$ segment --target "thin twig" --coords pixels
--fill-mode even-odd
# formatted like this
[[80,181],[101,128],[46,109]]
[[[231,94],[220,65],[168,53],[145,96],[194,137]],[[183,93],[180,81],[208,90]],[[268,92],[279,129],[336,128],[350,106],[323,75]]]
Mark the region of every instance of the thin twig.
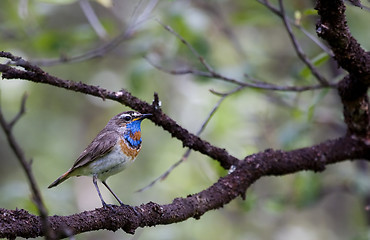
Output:
[[101,57],[108,53],[114,49],[120,44],[125,41],[129,40],[133,35],[133,33],[130,28],[126,30],[107,43],[105,43],[102,45],[96,48],[79,55],[77,55],[70,57],[65,54],[58,58],[50,59],[48,59],[30,60],[31,63],[40,66],[52,66],[57,65],[63,63],[72,63],[79,62],[94,58]]
[[232,90],[225,93],[222,93],[212,89],[210,89],[210,92],[216,95],[221,96],[227,96],[235,93],[240,91],[241,90],[245,88],[245,86],[240,86],[236,88],[235,88]]
[[[220,80],[241,86],[245,88],[250,88],[268,90],[274,91],[297,92],[302,92],[312,90],[316,90],[326,88],[335,88],[337,83],[333,83],[323,86],[322,84],[306,86],[280,86],[268,83],[262,82],[264,81],[245,82],[232,78],[223,75],[213,70],[207,72],[195,69],[190,68],[175,70],[169,70],[162,67],[156,64],[147,57],[145,58],[152,66],[161,71],[173,75],[181,75],[192,74],[198,76],[209,78],[212,78]],[[249,78],[251,77],[246,77]]]
[[328,87],[336,87],[336,84],[331,84],[326,81],[318,72],[311,62],[307,59],[296,40],[294,35],[292,33],[290,26],[287,22],[285,13],[282,9],[281,12],[285,14],[283,14],[284,23],[286,23],[290,30],[287,31],[291,34],[294,46],[298,48],[297,52],[299,56],[307,65],[315,77],[316,76],[318,78],[321,84],[319,85],[296,87],[298,86],[279,86],[260,82],[252,83],[248,83],[231,78],[223,75],[215,71],[190,43],[174,30],[169,26],[164,24],[158,20],[156,21],[160,24],[169,32],[179,39],[192,53],[200,62],[206,69],[208,71],[203,71],[195,69],[189,68],[181,70],[166,70],[160,66],[156,65],[146,57],[149,63],[155,67],[160,70],[174,75],[193,74],[199,76],[218,79],[231,83],[246,87],[260,89],[280,91],[286,91],[301,92],[305,91],[310,90],[320,89]]
[[[14,125],[20,118],[25,112],[25,104],[28,97],[28,95],[29,94],[25,93],[22,98],[21,103],[20,109],[16,116],[13,119],[13,120],[8,123],[10,131],[12,129]],[[0,110],[1,112],[1,107]]]
[[100,21],[88,0],[80,0],[79,3],[81,8],[89,23],[96,33],[101,39],[107,39],[108,35]]
[[[295,23],[297,22],[287,16],[285,16],[289,23],[300,30],[310,39],[325,52],[330,56],[333,57],[334,55],[332,51],[327,47],[317,38],[310,33],[299,24]],[[274,6],[267,0],[258,0],[256,1],[263,5],[273,13],[277,15],[278,17],[283,18],[284,15],[282,13],[278,8]]]
[[81,54],[69,57],[68,55],[64,54],[58,58],[50,59],[30,60],[31,63],[40,66],[52,66],[57,65],[63,63],[72,63],[84,61],[95,58],[101,57],[105,55],[113,50],[118,46],[124,42],[129,40],[133,37],[135,32],[139,26],[149,19],[150,19],[149,14],[154,8],[158,1],[159,0],[151,0],[147,5],[144,10],[142,14],[141,14],[130,23],[127,28],[110,41],[105,43],[100,46],[96,48]]
[[279,0],[279,4],[283,22],[286,29],[291,40],[295,50],[299,58],[305,63],[312,73],[320,83],[324,86],[325,86],[329,85],[328,81],[322,76],[311,62],[306,56],[304,52],[298,42],[293,32],[289,22],[287,18],[282,0]]
[[43,202],[42,197],[33,174],[31,166],[32,160],[27,161],[24,152],[18,143],[13,135],[12,129],[14,125],[20,118],[25,112],[25,105],[27,97],[27,94],[24,94],[21,103],[20,111],[18,113],[9,124],[5,119],[2,112],[1,105],[0,108],[0,124],[7,138],[9,144],[26,174],[31,190],[33,196],[32,198],[39,212],[42,224],[42,228],[47,239],[55,239],[55,237],[48,220],[48,214],[45,206]]
[[214,72],[213,68],[209,65],[205,59],[198,53],[194,47],[179,34],[175,31],[169,26],[164,24],[160,21],[157,19],[156,21],[164,27],[164,29],[176,36],[181,42],[189,48],[193,55],[197,57],[197,58],[200,62],[207,70],[209,72]]
[[212,1],[193,1],[193,3],[196,7],[204,10],[205,14],[207,14],[211,17],[215,27],[219,28],[219,29],[225,36],[230,42],[235,51],[240,57],[245,58],[247,54],[246,54],[240,41],[237,36],[234,32],[234,30],[230,25],[228,21],[225,17],[223,13],[224,8],[222,8],[218,2]]
[[[159,181],[161,181],[165,180],[170,173],[177,167],[182,163],[186,161],[191,153],[191,149],[189,148],[177,162],[172,165],[161,175],[155,179],[150,183],[144,187],[136,191],[137,192],[142,192],[150,188],[154,185]],[[198,136],[203,132],[210,120],[217,110],[223,101],[228,95],[224,94],[218,101],[215,105],[212,110],[207,117],[198,131],[197,130],[196,136]],[[235,92],[236,91],[232,91],[229,95]],[[238,87],[234,90],[240,89],[240,87]]]

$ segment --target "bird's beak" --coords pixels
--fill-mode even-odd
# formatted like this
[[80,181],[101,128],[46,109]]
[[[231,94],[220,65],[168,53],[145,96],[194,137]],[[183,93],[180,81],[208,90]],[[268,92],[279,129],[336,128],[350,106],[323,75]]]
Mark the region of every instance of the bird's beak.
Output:
[[146,119],[144,118],[150,118],[148,117],[152,116],[152,114],[143,114],[138,117],[134,119],[134,121]]

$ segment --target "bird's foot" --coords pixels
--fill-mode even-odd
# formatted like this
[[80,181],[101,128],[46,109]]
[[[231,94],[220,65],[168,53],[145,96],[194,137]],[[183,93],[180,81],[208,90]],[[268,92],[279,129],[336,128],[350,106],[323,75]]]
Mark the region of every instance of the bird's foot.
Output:
[[[136,207],[132,207],[132,206],[121,203],[120,205],[131,209],[133,210],[136,216],[139,216],[140,214],[136,209]],[[114,210],[114,206],[117,206],[115,205],[108,204],[104,202],[103,203],[103,208],[106,209]]]
[[104,202],[102,202],[104,210],[105,209],[115,210],[114,209],[113,205],[114,206],[115,205],[108,204]]
[[129,205],[123,204],[125,203],[120,203],[122,207],[123,206],[124,206],[132,209],[137,217],[138,216],[141,214],[136,210],[136,207],[133,207]]

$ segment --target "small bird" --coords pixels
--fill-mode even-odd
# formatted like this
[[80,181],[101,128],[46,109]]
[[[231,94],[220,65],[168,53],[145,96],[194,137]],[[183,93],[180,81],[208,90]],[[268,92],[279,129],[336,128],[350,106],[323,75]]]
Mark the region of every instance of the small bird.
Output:
[[63,182],[73,176],[92,176],[94,185],[104,208],[108,206],[103,199],[96,180],[99,179],[107,189],[108,189],[121,205],[125,205],[117,196],[106,183],[106,179],[110,176],[115,174],[123,170],[131,164],[136,158],[141,149],[142,138],[141,137],[141,124],[142,120],[151,116],[153,114],[143,114],[132,111],[127,111],[114,116],[81,154],[70,169],[51,184],[48,188],[51,188]]

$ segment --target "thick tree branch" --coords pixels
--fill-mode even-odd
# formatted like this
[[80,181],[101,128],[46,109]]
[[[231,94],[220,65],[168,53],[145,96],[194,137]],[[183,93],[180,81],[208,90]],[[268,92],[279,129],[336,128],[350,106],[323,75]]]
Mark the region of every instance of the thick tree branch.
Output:
[[338,84],[339,96],[340,94],[343,105],[343,111],[345,123],[347,124],[348,130],[348,134],[352,134],[368,139],[370,138],[370,119],[369,102],[367,92],[368,87],[365,85],[354,76],[352,75],[348,75]]
[[[323,171],[327,165],[351,159],[370,159],[370,151],[369,144],[359,139],[348,136],[334,140],[330,140],[312,147],[304,148],[288,152],[270,149],[247,157],[235,165],[235,170],[226,176],[221,178],[209,188],[201,192],[182,198],[175,198],[172,203],[165,205],[160,205],[150,202],[136,208],[140,215],[135,215],[131,208],[125,206],[121,207],[115,206],[111,209],[102,208],[91,211],[87,211],[68,216],[53,216],[49,217],[53,230],[63,236],[67,236],[65,232],[74,234],[101,229],[106,229],[114,231],[120,228],[129,233],[134,233],[137,228],[142,227],[169,224],[182,221],[192,217],[198,219],[207,211],[219,208],[239,196],[244,197],[245,193],[249,186],[262,176],[278,176],[304,170]],[[12,238],[16,236],[20,236],[29,238],[43,235],[40,225],[40,218],[22,210],[12,210],[0,209],[0,237]]]
[[339,65],[358,78],[362,82],[368,86],[370,83],[370,53],[365,51],[351,34],[346,21],[345,12],[346,8],[342,0],[318,0],[315,8],[317,9],[320,19],[315,27],[318,35],[327,41],[331,48]]
[[348,28],[345,13],[345,6],[343,1],[339,0],[318,0],[316,6],[320,18],[317,24],[317,34],[326,40],[335,54],[335,58],[340,66],[348,71],[349,75],[344,78],[338,85],[339,94],[343,104],[343,111],[346,123],[348,127],[348,134],[353,134],[361,137],[370,138],[370,117],[369,104],[367,92],[370,82],[370,53],[365,51],[351,34]]

